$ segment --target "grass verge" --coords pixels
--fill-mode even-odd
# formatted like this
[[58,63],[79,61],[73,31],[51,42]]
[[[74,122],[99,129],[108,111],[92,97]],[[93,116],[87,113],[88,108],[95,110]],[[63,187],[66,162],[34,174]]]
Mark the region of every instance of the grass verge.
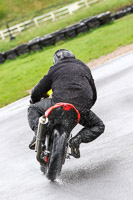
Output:
[[6,105],[23,97],[29,95],[26,91],[33,87],[47,72],[52,63],[53,54],[57,49],[64,48],[71,50],[75,55],[79,59],[80,59],[86,63],[92,59],[100,57],[101,55],[105,55],[113,51],[119,47],[133,43],[133,15],[129,15],[125,17],[113,22],[109,24],[96,29],[94,29],[89,32],[85,34],[81,34],[77,37],[71,40],[68,40],[64,42],[62,41],[54,46],[49,47],[40,52],[35,53],[31,53],[28,55],[24,55],[12,61],[6,61],[4,64],[0,65],[0,108]]

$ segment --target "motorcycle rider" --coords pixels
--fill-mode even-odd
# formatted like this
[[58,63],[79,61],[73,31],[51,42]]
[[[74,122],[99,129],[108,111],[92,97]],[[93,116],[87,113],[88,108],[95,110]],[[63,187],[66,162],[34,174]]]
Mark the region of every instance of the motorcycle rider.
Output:
[[[48,72],[37,84],[32,90],[31,95],[30,105],[28,109],[28,119],[31,129],[35,132],[35,136],[29,145],[30,150],[35,148],[36,137],[38,125],[39,118],[43,115],[47,109],[55,104],[60,102],[64,102],[73,104],[80,113],[81,117],[79,122],[84,128],[81,129],[77,135],[70,139],[69,144],[71,148],[71,154],[76,158],[80,157],[79,145],[82,143],[87,143],[92,141],[101,135],[104,131],[105,126],[102,121],[95,113],[90,110],[96,101],[97,95],[95,84],[90,69],[81,61],[75,58],[74,54],[70,51],[65,49],[61,49],[56,51],[53,58],[53,66],[51,66]],[[46,97],[47,93],[51,88],[53,92],[52,98],[48,98],[42,99],[42,97]]]

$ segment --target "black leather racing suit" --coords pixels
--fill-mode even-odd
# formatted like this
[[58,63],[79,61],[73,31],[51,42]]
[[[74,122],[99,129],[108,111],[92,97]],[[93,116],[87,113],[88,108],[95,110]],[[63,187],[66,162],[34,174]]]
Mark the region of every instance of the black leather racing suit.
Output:
[[[85,127],[77,134],[82,136],[82,140],[81,142],[85,143],[93,141],[95,139],[104,132],[104,125],[100,118],[97,117],[90,109],[94,104],[96,100],[97,96],[96,90],[93,78],[90,69],[81,61],[74,58],[65,58],[54,65],[50,68],[48,72],[39,82],[33,89],[31,95],[31,99],[33,104],[29,106],[28,111],[28,118],[29,124],[32,130],[36,133],[38,124],[39,117],[44,114],[44,113],[48,108],[56,103],[60,102],[64,102],[73,104],[79,111],[81,115],[80,124]],[[48,98],[40,101],[44,94],[46,94],[51,88],[53,92],[52,99]]]

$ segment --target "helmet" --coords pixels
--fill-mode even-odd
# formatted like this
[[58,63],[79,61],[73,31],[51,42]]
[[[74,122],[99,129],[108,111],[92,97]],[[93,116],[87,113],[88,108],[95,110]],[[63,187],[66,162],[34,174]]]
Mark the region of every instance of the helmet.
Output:
[[53,64],[56,64],[61,60],[65,58],[75,58],[74,54],[70,51],[65,49],[60,49],[56,51],[53,58]]

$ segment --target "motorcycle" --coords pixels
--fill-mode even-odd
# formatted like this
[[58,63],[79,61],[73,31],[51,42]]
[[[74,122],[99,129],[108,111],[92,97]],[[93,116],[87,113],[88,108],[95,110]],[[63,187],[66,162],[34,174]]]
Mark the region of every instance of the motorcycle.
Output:
[[35,148],[37,161],[39,162],[41,166],[41,170],[46,176],[49,180],[53,181],[61,174],[62,166],[65,162],[65,158],[70,158],[70,154],[68,150],[69,144],[69,140],[71,136],[71,132],[74,127],[79,123],[80,115],[78,111],[72,104],[64,103],[58,103],[48,109],[42,117],[40,117],[39,122],[36,141],[36,145]]

